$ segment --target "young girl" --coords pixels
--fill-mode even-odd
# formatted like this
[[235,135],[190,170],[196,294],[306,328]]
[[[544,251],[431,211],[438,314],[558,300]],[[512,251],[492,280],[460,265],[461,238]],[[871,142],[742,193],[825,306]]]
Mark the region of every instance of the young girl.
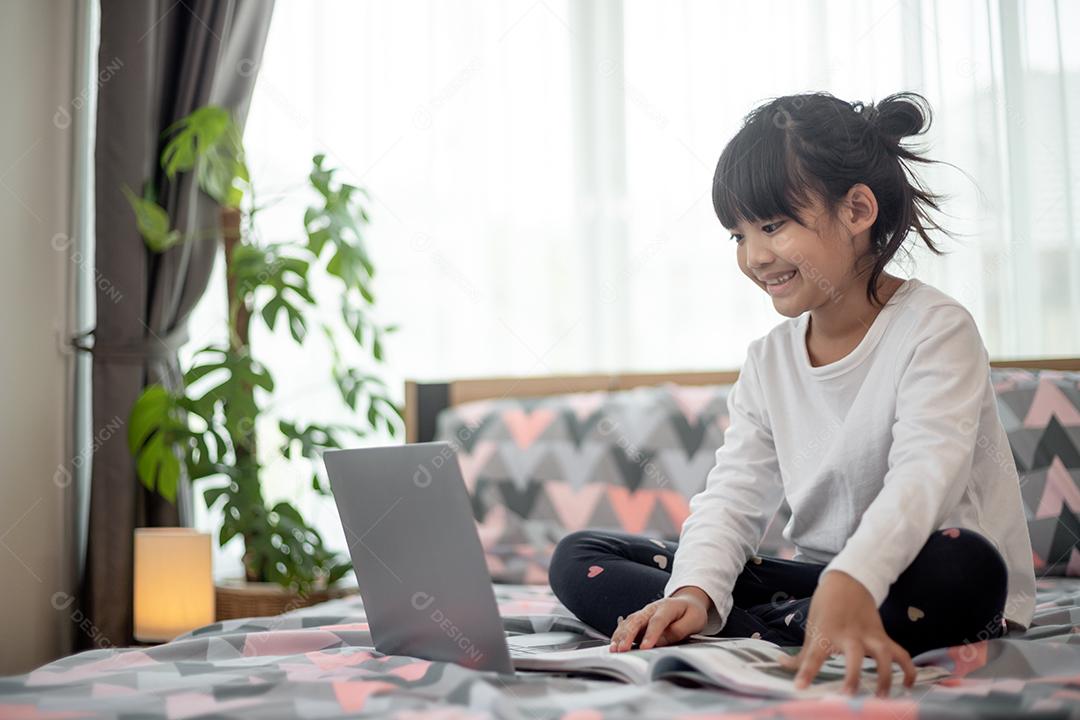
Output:
[[[825,92],[782,97],[754,109],[720,156],[713,183],[713,202],[719,221],[732,232],[740,268],[787,319],[750,345],[744,365],[727,399],[730,422],[703,491],[694,496],[677,544],[619,532],[584,530],[569,534],[557,545],[548,574],[554,593],[579,619],[612,636],[612,652],[675,643],[693,634],[759,638],[803,648],[789,663],[797,687],[806,687],[830,653],[846,654],[848,692],[855,692],[863,656],[877,659],[879,693],[888,693],[893,661],[901,664],[907,685],[915,679],[911,656],[928,649],[993,638],[1032,621],[1035,590],[1032,556],[1015,464],[995,404],[986,349],[971,314],[956,300],[917,279],[902,280],[884,270],[911,234],[940,255],[927,230],[942,230],[927,215],[941,199],[921,187],[907,163],[929,161],[900,142],[929,128],[931,110],[922,96],[902,92],[873,105],[843,102]],[[765,529],[785,496],[793,513],[782,534],[798,549],[793,561],[754,555]]]

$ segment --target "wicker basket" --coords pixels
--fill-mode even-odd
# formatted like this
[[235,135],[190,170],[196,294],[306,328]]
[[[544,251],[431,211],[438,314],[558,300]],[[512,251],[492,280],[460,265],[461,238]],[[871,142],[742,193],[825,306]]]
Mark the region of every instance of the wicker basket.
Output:
[[356,587],[335,587],[328,589],[316,590],[304,595],[284,589],[276,583],[258,582],[249,582],[242,580],[222,580],[215,585],[216,617],[218,621],[239,618],[274,616],[288,611],[310,606],[327,600],[341,598],[358,592]]

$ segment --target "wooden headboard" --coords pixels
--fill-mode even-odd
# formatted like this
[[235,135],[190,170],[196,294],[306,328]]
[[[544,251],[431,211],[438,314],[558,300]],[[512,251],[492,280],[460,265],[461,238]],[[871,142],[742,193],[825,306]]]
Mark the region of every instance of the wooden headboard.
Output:
[[[532,397],[577,392],[622,390],[668,382],[684,385],[717,385],[734,383],[739,370],[659,373],[629,373],[472,378],[443,381],[425,381],[405,380],[405,417],[407,442],[427,442],[434,438],[438,413],[445,408],[477,400],[512,397]],[[1053,358],[991,361],[991,366],[1055,370],[1080,371],[1080,358]]]

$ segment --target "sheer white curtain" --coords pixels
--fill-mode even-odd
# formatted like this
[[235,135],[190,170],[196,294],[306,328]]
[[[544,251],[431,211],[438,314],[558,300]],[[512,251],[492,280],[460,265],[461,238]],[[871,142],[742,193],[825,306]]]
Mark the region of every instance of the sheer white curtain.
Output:
[[619,316],[628,327],[624,361],[638,368],[735,365],[747,343],[780,320],[766,297],[736,273],[733,252],[710,210],[709,179],[722,146],[739,127],[742,115],[764,97],[822,88],[844,99],[876,100],[903,88],[925,93],[937,114],[928,141],[930,156],[957,166],[930,166],[922,175],[931,188],[950,195],[944,224],[962,235],[958,242],[945,241],[946,258],[922,252],[893,271],[917,276],[959,299],[973,311],[992,357],[1080,354],[1080,223],[1076,210],[1080,192],[1080,49],[1065,41],[1067,29],[1080,27],[1080,4],[1064,2],[857,2],[626,3],[625,38],[628,204],[632,211],[626,234],[627,253],[649,258],[627,280]]
[[[962,299],[974,311],[993,356],[1076,354],[1080,304],[1076,170],[1080,151],[1080,50],[1062,41],[1066,27],[1080,27],[1076,3],[971,1],[643,2],[552,0],[365,3],[282,1],[278,6],[247,134],[254,175],[265,193],[289,190],[301,182],[311,153],[321,151],[375,195],[371,240],[381,271],[381,306],[403,329],[390,348],[395,374],[418,377],[637,369],[712,368],[737,366],[748,342],[780,320],[767,297],[738,274],[732,248],[712,213],[709,189],[715,160],[746,112],[767,96],[824,88],[845,99],[875,100],[902,88],[926,93],[937,114],[929,140],[931,156],[955,164],[923,171],[930,187],[950,194],[948,226],[964,234],[948,258],[918,257],[919,263],[896,271],[917,275]],[[293,195],[263,217],[266,237],[298,230],[302,201]]]
[[[947,226],[963,235],[944,258],[922,253],[893,271],[919,277],[963,301],[976,317],[992,357],[1080,355],[1080,252],[1077,204],[1080,187],[1080,50],[1066,42],[1066,28],[1080,27],[1080,6],[1071,2],[832,0],[793,2],[482,0],[374,2],[279,0],[244,138],[261,201],[275,201],[258,224],[267,241],[298,235],[308,197],[302,191],[311,155],[318,151],[374,196],[369,239],[379,271],[378,299],[384,321],[402,326],[387,346],[389,364],[381,373],[395,389],[403,379],[628,370],[721,369],[740,365],[748,343],[782,320],[767,297],[738,272],[733,245],[712,213],[710,191],[713,169],[721,150],[752,106],[771,96],[823,88],[847,100],[876,100],[898,90],[922,91],[937,112],[928,142],[931,157],[953,164],[922,171],[931,189],[949,194]],[[324,354],[316,339],[297,349],[289,339],[256,330],[253,340],[279,380],[274,413],[304,419],[342,419]],[[270,493],[298,498],[317,515],[333,509],[310,496],[295,467],[273,464]],[[221,291],[200,308],[192,332],[200,341],[221,332]],[[265,448],[277,445],[275,418],[267,417]]]

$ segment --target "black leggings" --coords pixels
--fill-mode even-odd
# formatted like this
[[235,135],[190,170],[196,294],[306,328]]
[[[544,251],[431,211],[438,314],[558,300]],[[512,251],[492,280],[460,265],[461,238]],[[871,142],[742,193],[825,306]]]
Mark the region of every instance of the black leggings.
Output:
[[[934,532],[912,563],[893,584],[879,610],[887,634],[914,656],[926,650],[996,637],[1004,632],[1003,614],[1007,585],[1007,568],[1000,554],[983,536],[965,529],[951,528]],[[609,636],[614,632],[619,616],[628,616],[661,596],[670,575],[677,543],[617,531],[581,530],[566,535],[556,546],[549,570],[549,582],[557,598],[582,621]],[[757,556],[746,563],[732,590],[733,607],[718,637],[758,637],[785,646],[803,645],[809,603],[825,565]]]

